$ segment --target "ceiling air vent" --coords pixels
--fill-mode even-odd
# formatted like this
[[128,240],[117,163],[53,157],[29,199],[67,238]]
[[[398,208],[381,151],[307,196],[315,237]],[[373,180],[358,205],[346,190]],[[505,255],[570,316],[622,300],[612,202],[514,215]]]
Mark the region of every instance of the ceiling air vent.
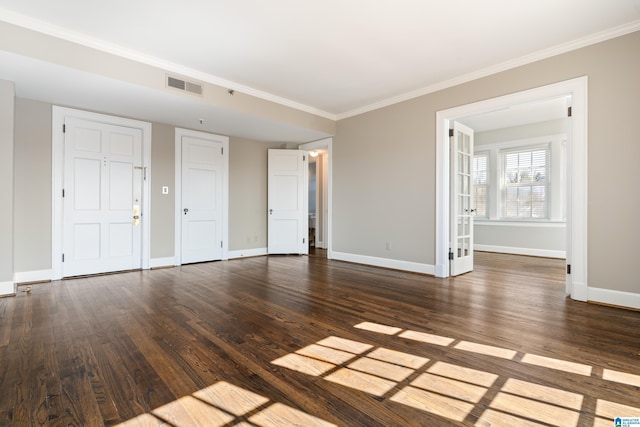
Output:
[[191,82],[178,78],[170,76],[167,76],[167,86],[173,88],[183,91],[189,92],[194,94],[201,95],[203,90],[202,85],[197,83]]

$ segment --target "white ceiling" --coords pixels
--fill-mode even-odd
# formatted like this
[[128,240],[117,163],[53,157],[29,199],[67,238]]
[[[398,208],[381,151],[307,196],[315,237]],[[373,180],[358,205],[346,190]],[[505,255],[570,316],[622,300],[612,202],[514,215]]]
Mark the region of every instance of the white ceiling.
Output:
[[560,97],[547,100],[525,104],[515,105],[508,108],[456,119],[459,122],[471,128],[476,132],[481,132],[498,129],[567,118],[568,97]]
[[[640,0],[546,0],[524,1],[502,0],[268,0],[184,0],[180,1],[136,0],[89,1],[85,0],[0,0],[0,19],[96,47],[101,47],[149,63],[179,66],[211,82],[270,99],[277,99],[330,118],[340,118],[552,55],[611,37],[640,29]],[[317,135],[299,135],[299,138],[322,137]],[[0,70],[0,79],[10,73]],[[125,92],[136,88],[121,87]],[[294,134],[301,130],[289,129]]]

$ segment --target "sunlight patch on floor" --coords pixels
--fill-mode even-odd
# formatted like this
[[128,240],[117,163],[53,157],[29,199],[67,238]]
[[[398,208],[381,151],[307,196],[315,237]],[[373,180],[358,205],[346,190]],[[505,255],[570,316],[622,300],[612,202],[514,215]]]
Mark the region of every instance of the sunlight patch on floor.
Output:
[[[476,425],[481,427],[561,425],[567,427],[575,427],[579,424],[584,398],[582,394],[514,378],[502,378],[494,373],[427,358],[387,348],[377,348],[367,343],[331,336],[273,361],[272,363],[306,374],[323,377],[325,380],[458,422],[465,422],[474,409],[478,412]],[[519,353],[513,350],[421,332],[366,322],[354,326],[358,329],[408,339],[426,344],[448,347],[456,351],[471,352],[505,360],[515,360]],[[588,365],[531,354],[524,354],[520,362],[545,368],[583,376],[591,376],[593,368]],[[597,415],[593,425],[599,427],[604,420],[610,426],[615,416],[634,416],[640,409],[598,399]],[[640,383],[640,376],[604,369],[603,379],[633,385]]]
[[317,344],[327,347],[330,347],[338,350],[342,350],[351,353],[356,354],[360,354],[372,348],[372,345],[360,342],[332,336],[329,337],[317,342]]
[[359,390],[377,396],[383,396],[396,386],[396,382],[386,379],[376,375],[371,375],[366,373],[344,368],[342,368],[324,377],[328,381]]
[[603,369],[603,379],[616,382],[630,385],[640,387],[640,375],[636,375],[612,370],[608,369]]
[[271,363],[312,376],[320,376],[335,368],[334,364],[321,361],[314,358],[308,357],[293,353],[291,353],[282,357],[271,362]]
[[543,367],[586,376],[590,376],[592,371],[592,367],[587,365],[573,362],[565,361],[553,358],[540,356],[531,354],[527,354],[522,358],[522,362],[525,363]]
[[196,398],[190,396],[186,396],[181,398],[160,407],[152,411],[153,415],[177,427],[198,426],[202,426],[206,425],[213,426],[222,426],[234,420],[233,416]]
[[255,415],[251,416],[249,420],[253,425],[266,427],[273,426],[294,426],[317,427],[323,427],[336,426],[321,419],[308,414],[280,403],[275,403]]
[[394,335],[403,330],[400,328],[369,322],[363,322],[354,326],[356,328],[370,331],[384,334],[389,335]]
[[462,341],[457,344],[453,347],[459,350],[463,350],[486,355],[510,360],[514,359],[517,353],[516,351],[506,349],[498,347],[481,344],[466,341]]
[[478,370],[459,366],[444,362],[438,361],[431,366],[427,371],[427,372],[444,377],[446,377],[485,387],[491,387],[498,378],[498,375]]
[[277,402],[272,402],[265,397],[253,392],[222,381],[195,392],[192,396],[185,396],[153,410],[151,414],[143,414],[118,425],[118,427],[152,427],[163,426],[186,427],[220,427],[224,426],[247,427],[292,426],[327,427],[337,427],[336,425],[317,417],[299,410]]
[[384,348],[377,348],[366,355],[370,358],[387,362],[414,369],[418,369],[428,363],[429,359],[422,357]]
[[207,403],[236,416],[240,416],[252,411],[269,402],[269,399],[257,394],[225,382],[219,382],[195,393],[192,395]]
[[442,346],[447,346],[456,340],[448,337],[444,337],[427,333],[415,331],[408,330],[398,335],[401,336],[400,337],[422,342]]
[[424,411],[459,422],[463,421],[466,417],[476,406],[472,403],[467,403],[452,397],[445,396],[421,389],[408,386],[399,391],[389,399],[392,401]]

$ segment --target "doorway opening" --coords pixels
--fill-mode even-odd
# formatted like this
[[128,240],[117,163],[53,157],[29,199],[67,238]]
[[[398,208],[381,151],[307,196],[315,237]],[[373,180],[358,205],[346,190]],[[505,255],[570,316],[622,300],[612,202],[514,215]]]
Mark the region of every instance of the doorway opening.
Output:
[[567,271],[571,273],[566,275],[566,293],[576,300],[586,301],[588,296],[587,279],[587,119],[587,77],[579,78],[501,97],[440,111],[436,115],[436,157],[436,277],[446,277],[450,275],[449,265],[450,217],[450,151],[449,130],[452,122],[465,117],[509,108],[515,105],[527,104],[570,95],[572,103],[567,135],[566,171],[567,175],[566,198],[567,202],[566,211],[566,257]]
[[298,148],[307,151],[309,155],[309,187],[308,191],[309,215],[309,251],[316,256],[325,256],[330,259],[331,255],[331,204],[332,138],[317,141],[300,145]]

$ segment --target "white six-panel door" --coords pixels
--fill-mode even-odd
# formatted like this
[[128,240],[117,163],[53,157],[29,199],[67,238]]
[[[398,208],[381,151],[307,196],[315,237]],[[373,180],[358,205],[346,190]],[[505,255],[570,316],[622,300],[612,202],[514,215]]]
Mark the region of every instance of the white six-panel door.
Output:
[[65,121],[64,148],[63,249],[62,277],[136,269],[142,268],[141,252],[142,190],[142,133],[140,129],[113,125],[78,118],[68,117]]
[[181,175],[182,183],[182,200],[179,214],[181,218],[181,234],[182,238],[181,259],[182,263],[189,263],[219,260],[223,259],[223,183],[224,179],[223,154],[224,148],[222,143],[214,140],[186,135],[182,135],[182,171]]
[[269,149],[268,154],[268,254],[308,254],[308,161],[306,152],[301,150]]
[[451,181],[450,199],[451,203],[450,236],[450,272],[453,277],[473,270],[473,210],[472,165],[474,148],[473,139],[473,130],[459,123],[453,122],[453,134],[451,138]]

